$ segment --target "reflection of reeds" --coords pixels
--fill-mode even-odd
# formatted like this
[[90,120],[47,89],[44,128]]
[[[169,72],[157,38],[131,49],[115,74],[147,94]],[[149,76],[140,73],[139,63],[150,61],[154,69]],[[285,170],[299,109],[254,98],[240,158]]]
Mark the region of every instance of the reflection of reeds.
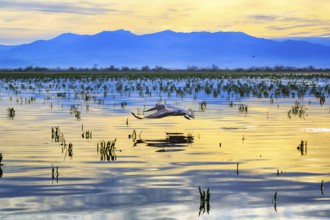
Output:
[[324,195],[324,181],[323,179],[320,186],[321,194]]
[[274,206],[274,209],[277,213],[277,191],[276,191],[273,197],[272,202]]
[[58,181],[59,174],[58,167],[58,166],[55,168],[52,163],[52,180],[56,179],[57,183]]
[[200,200],[199,215],[197,216],[201,216],[200,215],[205,213],[206,210],[208,214],[209,214],[211,206],[210,205],[210,198],[211,194],[209,188],[208,188],[206,192],[200,188],[200,185],[199,187]]

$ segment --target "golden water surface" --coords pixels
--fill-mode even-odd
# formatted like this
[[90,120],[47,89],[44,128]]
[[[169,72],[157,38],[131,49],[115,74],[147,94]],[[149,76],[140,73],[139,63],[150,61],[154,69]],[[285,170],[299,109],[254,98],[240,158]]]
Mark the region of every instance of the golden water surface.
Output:
[[[113,90],[106,96],[98,90],[85,90],[98,99],[88,99],[81,93],[73,95],[84,81],[63,78],[59,81],[43,83],[43,79],[9,79],[3,78],[0,87],[0,150],[3,154],[0,184],[0,217],[7,219],[179,219],[314,219],[330,217],[330,147],[330,104],[327,92],[325,103],[320,106],[319,99],[307,92],[303,98],[278,96],[271,102],[269,97],[258,97],[251,95],[243,97],[221,90],[217,97],[202,92],[184,96],[161,94],[141,95],[137,90],[121,94]],[[142,113],[143,109],[152,108],[156,103],[165,103],[193,110],[195,119],[188,120],[181,116],[139,120],[132,116],[131,112]],[[102,160],[97,147],[100,141],[112,141],[116,139],[114,159]],[[58,126],[67,144],[72,143],[72,155],[68,155],[68,148],[53,140],[51,129]],[[167,143],[168,132],[177,132],[192,139],[189,143]],[[287,114],[296,101],[303,103],[307,110],[303,117]],[[200,198],[199,187],[205,191],[209,188],[211,194],[208,212]],[[73,104],[80,110],[80,119],[69,112]],[[60,83],[77,87],[60,89],[53,86]],[[247,112],[239,112],[239,103],[249,106]],[[11,118],[6,110],[10,107],[15,108],[15,116]],[[52,166],[58,167],[58,177],[52,178]],[[92,131],[92,137],[88,139],[81,137],[85,131]],[[326,86],[330,81],[326,78],[319,86]],[[66,97],[60,97],[55,94],[67,91]],[[301,141],[305,141],[303,152],[299,148]],[[102,81],[110,87],[114,81]],[[186,79],[179,79],[184,86]],[[134,131],[137,138],[131,137]],[[200,105],[205,100],[206,106]]]

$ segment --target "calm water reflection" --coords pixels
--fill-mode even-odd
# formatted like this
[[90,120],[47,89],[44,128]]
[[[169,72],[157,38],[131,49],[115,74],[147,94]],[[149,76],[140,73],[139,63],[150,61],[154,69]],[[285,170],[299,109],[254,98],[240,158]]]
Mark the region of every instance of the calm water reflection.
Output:
[[[108,78],[104,77],[88,78],[0,78],[0,150],[3,154],[0,170],[0,217],[6,219],[195,219],[305,219],[330,218],[330,160],[329,142],[330,128],[329,76],[310,77],[305,75],[294,77],[286,76],[281,78],[268,76],[238,77],[222,76],[207,78]],[[173,117],[151,120],[138,120],[131,115],[132,111],[141,114],[156,103],[166,103],[194,110],[195,119],[187,120],[183,117]],[[100,153],[101,142],[112,142],[116,139],[115,147],[110,151],[117,157],[102,161]],[[296,101],[304,105],[306,109],[303,116],[288,113]],[[201,199],[199,187],[206,192],[210,188],[210,200]],[[55,141],[52,130],[58,128],[59,141]],[[15,108],[15,116],[8,113],[8,108]],[[240,111],[240,104],[246,105],[249,109]],[[300,141],[304,142],[303,154]]]

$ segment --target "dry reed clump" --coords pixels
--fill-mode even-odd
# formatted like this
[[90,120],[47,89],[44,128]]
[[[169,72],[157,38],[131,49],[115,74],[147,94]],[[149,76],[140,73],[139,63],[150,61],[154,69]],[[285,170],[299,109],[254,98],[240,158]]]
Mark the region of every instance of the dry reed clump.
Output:
[[7,107],[7,112],[8,118],[13,119],[14,119],[15,115],[16,115],[16,111],[15,111],[14,107],[9,107],[8,109]]
[[97,151],[100,155],[100,160],[103,161],[108,161],[108,162],[117,160],[116,151],[116,147],[115,147],[117,139],[116,137],[113,141],[107,141],[107,142],[103,140],[98,142],[97,143]]

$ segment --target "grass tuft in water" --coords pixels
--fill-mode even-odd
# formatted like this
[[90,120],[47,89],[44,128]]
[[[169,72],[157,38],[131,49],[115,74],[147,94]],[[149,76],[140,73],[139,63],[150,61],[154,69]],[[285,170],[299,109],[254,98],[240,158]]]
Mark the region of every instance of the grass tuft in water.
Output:
[[205,193],[204,189],[203,191],[199,185],[200,202],[199,212],[198,216],[200,216],[200,215],[205,213],[205,211],[209,214],[211,206],[210,205],[210,200],[211,194],[209,189],[209,187]]
[[301,140],[300,144],[297,146],[297,150],[300,152],[301,156],[306,156],[307,154],[307,141],[305,141]]
[[107,141],[107,142],[103,140],[97,143],[97,152],[100,153],[100,159],[101,161],[105,161],[105,160],[109,162],[117,160],[116,152],[116,148],[115,146],[117,139],[116,137],[113,141]]
[[7,109],[7,114],[9,119],[14,119],[16,113],[14,107],[10,107],[8,108]]
[[299,116],[299,118],[301,118],[305,119],[305,116],[308,116],[307,111],[308,110],[306,106],[296,101],[289,111],[288,112],[287,114],[290,119],[291,119],[291,115]]

